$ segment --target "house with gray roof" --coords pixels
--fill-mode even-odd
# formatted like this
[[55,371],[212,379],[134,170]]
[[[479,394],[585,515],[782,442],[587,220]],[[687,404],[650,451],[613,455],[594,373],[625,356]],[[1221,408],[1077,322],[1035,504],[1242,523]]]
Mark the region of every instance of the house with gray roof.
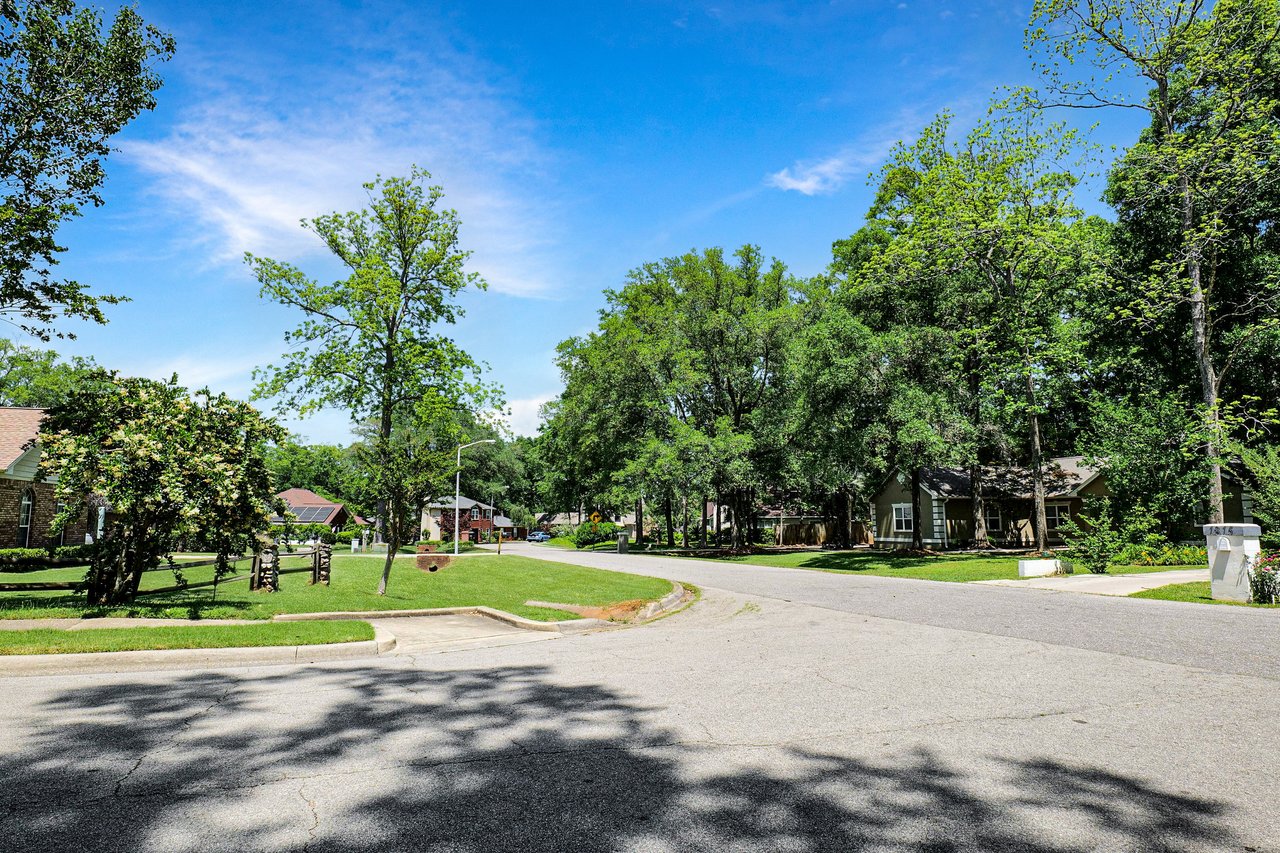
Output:
[[[972,480],[969,470],[957,468],[928,468],[921,471],[921,518],[913,518],[910,473],[894,468],[885,479],[872,500],[870,524],[876,545],[891,547],[910,546],[917,522],[920,526],[925,547],[965,547],[973,542]],[[1035,544],[1033,486],[1031,470],[1015,466],[983,466],[982,491],[988,540],[991,544],[1013,547],[1031,547]],[[1046,495],[1046,539],[1051,546],[1064,544],[1059,529],[1070,518],[1077,518],[1090,496],[1110,497],[1105,475],[1079,455],[1052,458],[1045,463]],[[1238,484],[1224,504],[1227,520],[1252,523],[1252,502],[1247,490]]]

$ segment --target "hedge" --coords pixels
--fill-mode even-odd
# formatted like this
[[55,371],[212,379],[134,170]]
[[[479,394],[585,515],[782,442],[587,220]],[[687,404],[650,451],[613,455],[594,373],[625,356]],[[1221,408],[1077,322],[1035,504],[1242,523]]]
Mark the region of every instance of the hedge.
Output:
[[93,545],[58,546],[52,550],[46,549],[18,548],[0,549],[0,566],[5,571],[31,571],[45,569],[50,567],[84,565],[88,563],[93,553]]

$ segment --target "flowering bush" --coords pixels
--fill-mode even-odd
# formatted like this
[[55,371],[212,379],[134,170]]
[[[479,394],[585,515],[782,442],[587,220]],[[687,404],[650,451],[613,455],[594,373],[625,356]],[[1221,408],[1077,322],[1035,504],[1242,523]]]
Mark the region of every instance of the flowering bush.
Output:
[[1252,602],[1262,604],[1274,604],[1280,602],[1280,553],[1273,552],[1260,555],[1249,568],[1249,577]]

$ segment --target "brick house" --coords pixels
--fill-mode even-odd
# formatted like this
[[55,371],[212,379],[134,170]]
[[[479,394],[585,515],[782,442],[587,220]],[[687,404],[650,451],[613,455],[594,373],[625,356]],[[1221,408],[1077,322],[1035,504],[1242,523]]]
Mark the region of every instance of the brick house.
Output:
[[58,536],[51,533],[50,524],[60,508],[54,494],[54,480],[38,478],[39,446],[34,444],[45,411],[35,408],[0,407],[0,547],[18,547],[41,548],[80,544],[88,541],[87,534],[100,535],[105,521],[105,509],[97,504],[89,506],[84,517],[71,521]]
[[[307,489],[299,488],[291,488],[277,494],[285,503],[296,519],[293,524],[323,524],[329,527],[332,532],[338,533],[352,521],[362,526],[368,523],[362,518],[350,512],[344,504],[329,500]],[[285,518],[278,516],[272,516],[271,524],[283,524]]]

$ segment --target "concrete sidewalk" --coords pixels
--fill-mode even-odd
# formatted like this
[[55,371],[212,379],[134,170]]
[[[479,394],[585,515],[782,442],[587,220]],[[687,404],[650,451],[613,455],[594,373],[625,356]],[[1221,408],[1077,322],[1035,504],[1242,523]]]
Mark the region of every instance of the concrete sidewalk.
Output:
[[978,581],[974,583],[1113,596],[1127,596],[1135,593],[1168,585],[1210,580],[1209,568],[1176,570],[1161,572],[1115,575],[1076,574],[1065,576],[1052,576],[1014,580],[1000,580]]

